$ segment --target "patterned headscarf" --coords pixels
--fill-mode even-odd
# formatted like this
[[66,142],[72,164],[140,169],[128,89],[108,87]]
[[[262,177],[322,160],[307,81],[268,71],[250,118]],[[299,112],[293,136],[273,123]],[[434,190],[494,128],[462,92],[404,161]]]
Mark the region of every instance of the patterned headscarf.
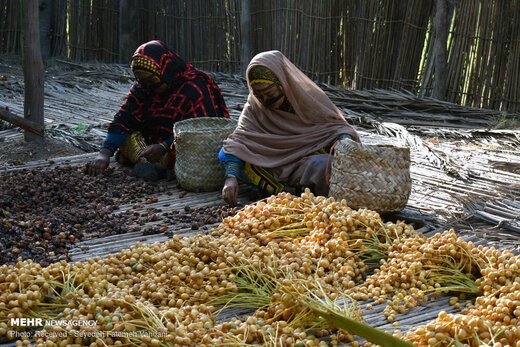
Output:
[[248,75],[249,79],[249,83],[251,87],[255,84],[264,83],[270,85],[274,84],[278,87],[280,91],[283,96],[283,103],[277,108],[290,113],[294,113],[294,109],[288,100],[284,88],[275,73],[265,66],[258,65],[250,68]]
[[143,56],[134,56],[131,63],[131,68],[133,72],[142,71],[151,73],[160,77],[161,76],[159,67],[155,64],[153,60],[150,59]]
[[249,77],[250,85],[261,83],[273,84],[274,83],[280,84],[280,82],[276,75],[270,70],[266,67],[262,66],[254,66],[249,72]]
[[137,48],[132,58],[131,66],[133,71],[144,71],[149,72],[158,76],[167,84],[171,87],[177,84],[181,84],[186,80],[183,78],[183,73],[193,67],[184,61],[181,57],[170,49],[164,42],[158,40],[154,40],[146,43]]

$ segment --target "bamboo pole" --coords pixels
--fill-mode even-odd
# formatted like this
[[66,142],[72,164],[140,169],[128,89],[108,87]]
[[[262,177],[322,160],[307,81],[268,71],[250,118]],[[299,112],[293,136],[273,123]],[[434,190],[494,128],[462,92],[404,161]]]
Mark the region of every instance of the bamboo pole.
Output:
[[66,20],[67,16],[66,9],[66,5],[65,1],[60,0],[52,1],[52,10],[51,29],[52,33],[51,40],[51,51],[50,56],[55,57],[66,54]]
[[434,55],[435,75],[432,96],[437,99],[441,100],[445,100],[446,96],[447,76],[446,77],[447,65],[447,36],[448,32],[447,21],[447,4],[446,0],[436,0],[436,9],[434,21],[434,31],[435,35],[434,48]]
[[[23,5],[24,17],[25,19],[23,23],[24,35],[23,39],[24,73],[25,94],[24,101],[24,118],[38,126],[44,127],[44,113],[43,109],[44,103],[44,69],[40,49],[38,10],[38,0],[24,0]],[[35,141],[40,140],[42,135],[36,137],[34,132],[27,130],[24,134],[25,141]]]
[[490,55],[494,60],[489,80],[489,103],[487,103],[487,107],[496,108],[500,108],[500,100],[503,96],[503,84],[498,81],[506,80],[510,76],[505,76],[506,64],[500,63],[507,57],[509,49],[506,42],[507,38],[507,29],[512,24],[509,20],[509,4],[500,2],[495,22],[497,27],[494,38],[495,44],[491,45]]

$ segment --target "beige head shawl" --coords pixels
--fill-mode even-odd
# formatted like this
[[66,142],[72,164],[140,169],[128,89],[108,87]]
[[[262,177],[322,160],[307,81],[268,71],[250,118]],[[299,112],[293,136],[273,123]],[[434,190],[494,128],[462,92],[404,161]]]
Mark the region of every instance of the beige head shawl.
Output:
[[258,65],[268,67],[278,78],[290,103],[293,107],[296,114],[286,112],[279,110],[271,110],[262,105],[253,94],[248,76],[249,97],[240,117],[237,128],[224,142],[223,148],[225,153],[233,155],[249,163],[266,168],[278,168],[276,177],[281,180],[289,176],[300,160],[331,143],[340,134],[350,134],[358,142],[359,137],[355,130],[349,125],[339,110],[319,87],[302,72],[279,51],[268,51],[256,55],[249,64],[247,71],[247,77],[251,68]]

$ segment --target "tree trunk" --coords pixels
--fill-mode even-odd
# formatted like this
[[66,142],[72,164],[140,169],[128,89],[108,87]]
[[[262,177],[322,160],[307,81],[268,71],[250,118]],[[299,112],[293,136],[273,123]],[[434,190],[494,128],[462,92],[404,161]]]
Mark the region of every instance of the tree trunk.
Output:
[[245,77],[247,67],[251,58],[250,33],[250,23],[251,19],[250,8],[250,0],[241,0],[241,16],[240,20],[241,40],[241,74]]
[[[25,95],[24,98],[24,118],[39,126],[44,127],[44,69],[40,49],[39,26],[39,15],[38,0],[23,0],[23,48]],[[31,132],[26,130],[24,134],[25,141],[39,141],[41,137]]]
[[434,57],[434,79],[432,97],[441,100],[445,100],[447,92],[447,40],[449,27],[447,22],[448,14],[448,5],[447,0],[436,0],[436,9],[434,21],[434,30],[435,34],[434,49],[433,53]]
[[52,10],[52,0],[38,0],[39,8],[39,15],[40,47],[43,63],[45,67],[47,65],[47,61],[50,55],[51,49],[51,32]]

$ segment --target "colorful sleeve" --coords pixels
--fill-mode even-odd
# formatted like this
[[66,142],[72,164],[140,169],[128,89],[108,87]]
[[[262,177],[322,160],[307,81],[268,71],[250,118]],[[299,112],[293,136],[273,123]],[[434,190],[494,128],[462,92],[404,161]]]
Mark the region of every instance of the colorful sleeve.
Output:
[[346,138],[351,140],[355,140],[354,139],[350,134],[341,134],[338,138],[338,140],[341,140]]
[[108,133],[101,147],[101,148],[105,148],[109,150],[114,154],[123,143],[127,137],[129,135],[127,134],[118,134]]
[[173,144],[174,140],[174,136],[172,136],[168,138],[163,141],[163,144],[164,142],[167,146],[171,146]]
[[222,167],[225,171],[226,176],[232,175],[238,178],[242,176],[241,172],[242,172],[245,166],[245,162],[233,155],[227,154],[221,149],[219,153],[219,161]]

